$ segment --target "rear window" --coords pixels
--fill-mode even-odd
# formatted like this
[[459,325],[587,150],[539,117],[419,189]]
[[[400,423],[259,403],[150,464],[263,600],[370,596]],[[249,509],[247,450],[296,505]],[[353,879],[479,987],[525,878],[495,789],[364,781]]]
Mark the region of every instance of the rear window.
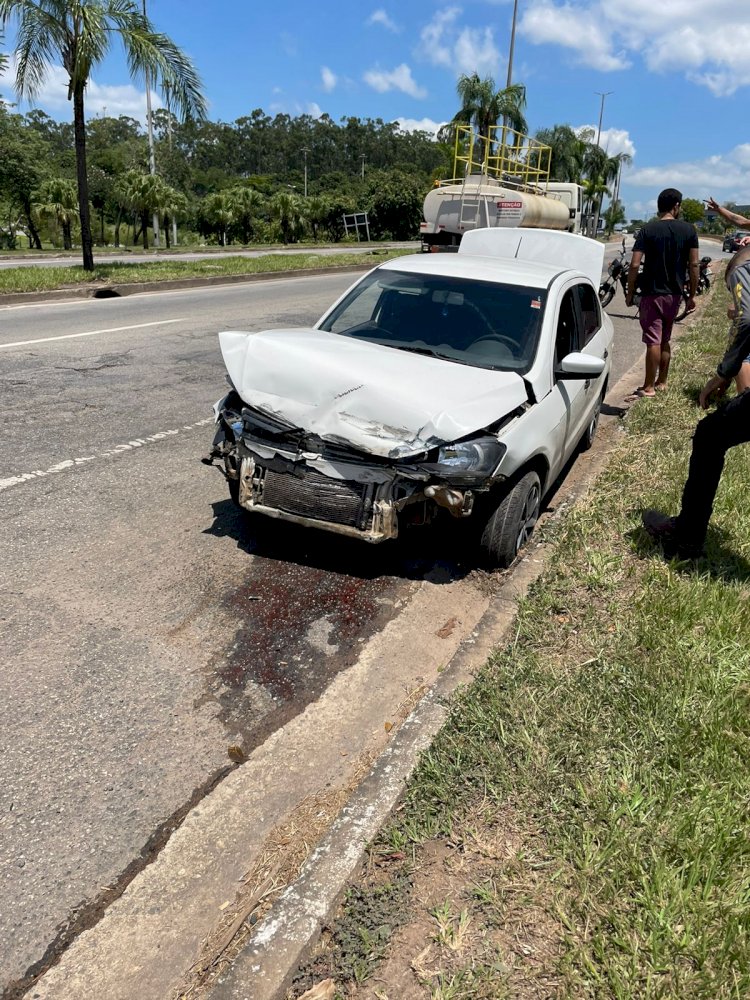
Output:
[[431,355],[456,363],[523,373],[531,367],[537,344],[546,301],[546,290],[542,289],[448,277],[384,270],[373,272],[360,282],[320,325],[320,329],[398,349]]

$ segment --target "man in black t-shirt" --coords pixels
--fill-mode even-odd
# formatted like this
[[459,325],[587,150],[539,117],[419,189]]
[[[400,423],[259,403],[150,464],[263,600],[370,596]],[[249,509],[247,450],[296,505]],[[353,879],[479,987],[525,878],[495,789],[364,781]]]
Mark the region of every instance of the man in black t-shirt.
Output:
[[[681,209],[682,193],[670,187],[660,193],[657,201],[658,219],[644,225],[637,235],[631,259],[627,285],[626,304],[632,305],[638,279],[642,292],[639,315],[646,350],[644,383],[635,393],[639,396],[653,397],[658,390],[666,389],[671,353],[670,340],[686,277],[689,281],[688,310],[695,309],[694,299],[699,274],[698,237],[694,226],[679,219]],[[643,273],[639,276],[640,262],[643,262]]]

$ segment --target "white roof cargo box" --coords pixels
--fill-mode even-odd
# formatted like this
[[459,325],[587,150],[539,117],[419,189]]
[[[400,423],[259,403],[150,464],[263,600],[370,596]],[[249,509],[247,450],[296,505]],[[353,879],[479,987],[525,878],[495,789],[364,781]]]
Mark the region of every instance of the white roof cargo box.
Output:
[[578,270],[588,276],[596,288],[600,285],[604,258],[604,245],[585,236],[556,230],[509,228],[485,228],[468,231],[463,236],[458,251],[460,255],[495,257],[545,263],[564,269]]

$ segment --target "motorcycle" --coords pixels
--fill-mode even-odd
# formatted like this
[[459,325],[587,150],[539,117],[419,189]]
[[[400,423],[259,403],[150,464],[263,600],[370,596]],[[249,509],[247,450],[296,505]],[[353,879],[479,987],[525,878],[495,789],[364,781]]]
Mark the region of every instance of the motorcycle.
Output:
[[[607,276],[600,285],[598,294],[602,307],[605,308],[612,300],[615,294],[618,282],[622,287],[623,294],[627,294],[627,281],[630,262],[630,258],[626,258],[627,252],[625,238],[623,238],[621,252],[610,263],[607,270]],[[634,302],[636,306],[640,300],[640,289],[637,283]]]
[[[710,256],[704,256],[699,263],[699,277],[696,290],[696,295],[700,295],[709,290],[713,274],[709,266],[712,260]],[[688,314],[689,280],[686,280],[682,293],[682,300],[675,321],[679,322]]]

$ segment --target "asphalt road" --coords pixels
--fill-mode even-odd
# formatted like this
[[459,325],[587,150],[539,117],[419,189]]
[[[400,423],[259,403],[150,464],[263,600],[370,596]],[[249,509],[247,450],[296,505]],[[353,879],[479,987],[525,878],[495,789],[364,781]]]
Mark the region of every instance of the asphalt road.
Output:
[[[331,680],[354,661],[364,639],[394,617],[418,580],[439,570],[447,579],[466,572],[459,547],[445,543],[436,560],[429,534],[392,547],[372,548],[274,524],[251,525],[232,506],[220,473],[199,463],[212,439],[211,405],[225,390],[216,334],[220,330],[310,324],[353,279],[351,275],[327,275],[106,299],[0,308],[0,379],[4,415],[0,451],[0,541],[4,567],[0,592],[0,830],[0,991],[36,965],[111,898],[204,793],[227,773],[229,744],[251,750],[316,698]],[[619,293],[610,307],[616,329],[613,384],[642,353],[638,324]]]

